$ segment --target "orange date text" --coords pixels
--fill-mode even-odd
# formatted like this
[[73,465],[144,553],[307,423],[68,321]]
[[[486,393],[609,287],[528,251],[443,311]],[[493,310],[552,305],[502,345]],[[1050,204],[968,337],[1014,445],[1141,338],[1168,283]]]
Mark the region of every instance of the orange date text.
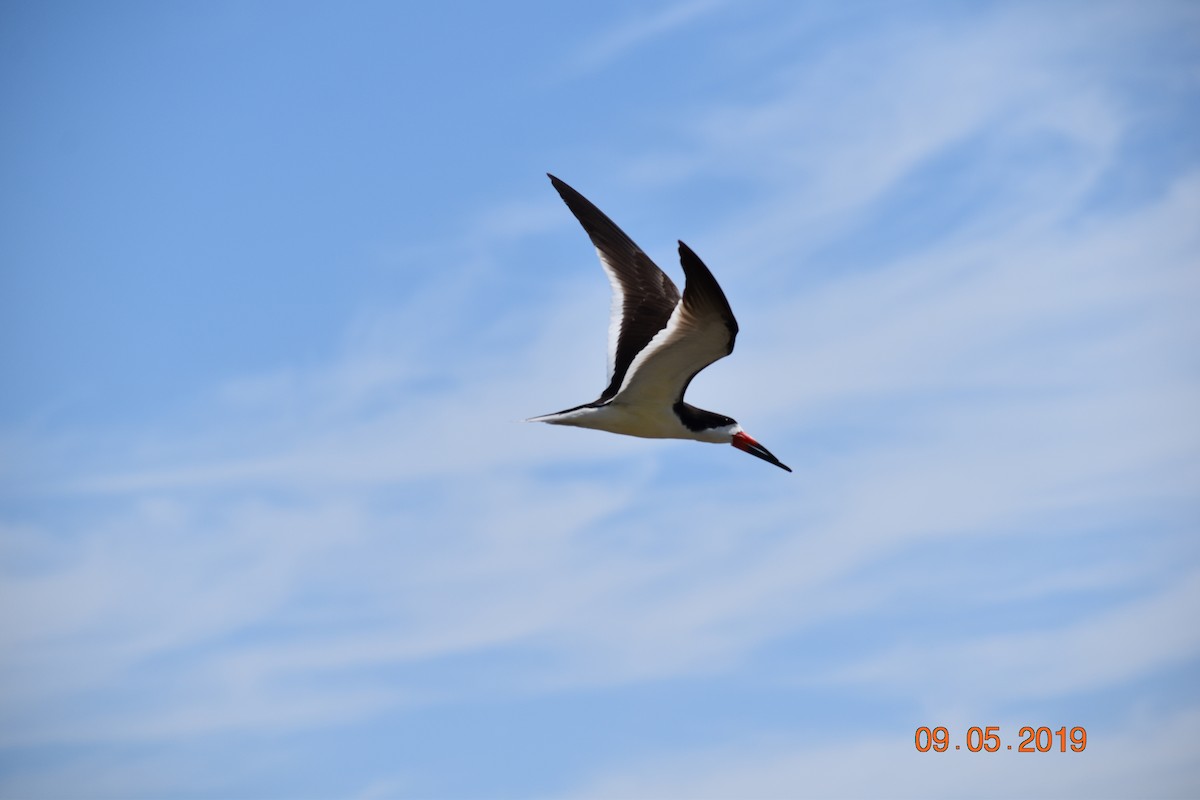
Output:
[[946,752],[951,749],[956,750],[966,749],[971,752],[995,752],[1003,749],[1026,753],[1069,752],[1082,752],[1087,746],[1087,730],[1080,725],[1068,729],[1065,725],[1053,731],[1050,727],[1022,726],[1018,731],[1015,749],[1012,742],[1005,744],[1002,740],[1000,726],[970,726],[962,740],[956,742],[945,726],[932,727],[920,726],[915,731],[915,747],[920,752]]

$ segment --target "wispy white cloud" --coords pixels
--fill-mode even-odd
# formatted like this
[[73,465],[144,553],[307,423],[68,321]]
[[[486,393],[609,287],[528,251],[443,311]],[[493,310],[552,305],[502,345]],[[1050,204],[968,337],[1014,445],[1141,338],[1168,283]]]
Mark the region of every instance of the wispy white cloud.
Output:
[[1062,628],[961,639],[951,644],[900,647],[886,653],[873,655],[869,665],[841,667],[833,680],[889,686],[930,702],[929,712],[946,711],[944,698],[952,697],[965,707],[980,708],[1033,697],[1051,697],[1092,691],[1194,662],[1200,654],[1200,635],[1185,621],[1200,608],[1200,574],[1190,573],[1145,597]]
[[724,0],[684,0],[655,11],[641,14],[597,35],[578,49],[573,58],[572,73],[577,75],[599,69],[630,52],[716,11],[726,4]]

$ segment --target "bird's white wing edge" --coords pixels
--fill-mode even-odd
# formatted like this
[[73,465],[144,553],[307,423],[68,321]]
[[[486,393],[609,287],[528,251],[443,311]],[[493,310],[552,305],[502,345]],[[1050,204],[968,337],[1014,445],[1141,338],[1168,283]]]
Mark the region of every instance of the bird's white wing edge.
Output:
[[597,248],[597,252],[603,268],[611,287],[610,312],[607,345],[607,357],[606,386],[612,382],[615,370],[616,358],[622,327],[626,297],[625,289],[618,276],[617,270],[611,265],[603,252]]

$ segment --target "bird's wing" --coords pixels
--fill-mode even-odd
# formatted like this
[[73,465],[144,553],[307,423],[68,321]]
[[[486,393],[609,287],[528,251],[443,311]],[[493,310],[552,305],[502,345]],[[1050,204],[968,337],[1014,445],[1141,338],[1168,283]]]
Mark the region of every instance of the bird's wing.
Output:
[[667,325],[680,299],[679,291],[671,280],[624,232],[593,204],[571,187],[552,175],[548,175],[554,187],[588,234],[596,249],[612,288],[608,342],[608,385],[597,402],[608,402],[626,381],[631,365],[640,353]]
[[613,401],[649,405],[674,404],[681,401],[689,383],[698,372],[733,351],[738,326],[724,293],[706,266],[687,245],[679,241],[679,252],[686,279],[682,301],[676,306],[667,323],[632,361]]

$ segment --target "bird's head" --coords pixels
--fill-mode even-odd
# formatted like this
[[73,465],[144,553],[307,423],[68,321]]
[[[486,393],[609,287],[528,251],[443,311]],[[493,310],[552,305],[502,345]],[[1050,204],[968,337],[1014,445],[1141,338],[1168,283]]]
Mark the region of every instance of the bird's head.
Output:
[[700,441],[716,443],[729,443],[741,450],[771,463],[791,473],[790,468],[781,462],[756,440],[744,432],[737,421],[727,416],[696,408],[681,401],[675,405],[675,411],[680,420],[692,432],[690,437]]

